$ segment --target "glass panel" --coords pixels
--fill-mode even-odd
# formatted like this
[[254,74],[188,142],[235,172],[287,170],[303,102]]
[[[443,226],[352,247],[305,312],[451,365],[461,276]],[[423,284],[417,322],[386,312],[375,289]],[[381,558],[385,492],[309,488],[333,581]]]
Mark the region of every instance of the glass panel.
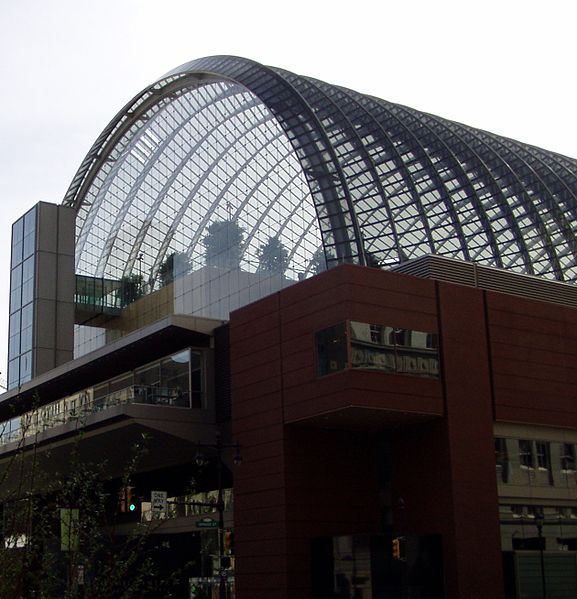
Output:
[[35,232],[34,230],[30,233],[25,235],[23,242],[23,259],[30,257],[34,253],[35,247]]
[[36,207],[33,207],[24,217],[24,236],[34,232],[36,227]]
[[534,468],[534,458],[532,449],[532,445],[531,441],[525,440],[518,440],[519,456],[519,460],[521,467],[528,468]]
[[10,359],[17,357],[20,353],[20,334],[19,332],[9,338],[8,357]]
[[391,327],[370,324],[357,322],[351,322],[351,359],[353,368],[371,368],[391,372],[396,372],[395,339],[395,330]]
[[20,328],[21,324],[20,319],[21,314],[19,310],[9,318],[9,335],[12,336],[20,332]]
[[12,247],[11,266],[15,266],[21,263],[22,259],[23,241],[13,243]]
[[390,372],[438,378],[439,372],[438,337],[436,333],[352,321],[350,325],[351,331],[351,356],[353,368],[375,369]]
[[33,305],[29,305],[22,309],[21,314],[21,325],[22,329],[32,325],[33,319]]
[[18,385],[19,381],[20,372],[19,365],[19,357],[11,360],[8,364],[8,388],[11,389]]
[[190,403],[192,408],[199,408],[203,407],[203,394],[204,390],[203,373],[203,368],[202,353],[193,351],[191,354],[191,361],[190,368],[191,366],[190,391]]
[[507,440],[503,438],[495,438],[495,454],[497,473],[497,483],[507,483],[509,480],[509,476],[510,468],[507,444]]
[[21,356],[20,361],[20,382],[21,384],[30,380],[32,371],[32,352],[30,351]]
[[32,326],[28,326],[30,327],[23,328],[21,334],[21,347],[20,351],[23,352],[28,351],[32,349],[33,335],[33,330]]
[[133,378],[132,373],[130,373],[114,379],[109,382],[109,392],[112,393],[126,388],[133,384]]
[[575,471],[575,445],[570,443],[563,443],[561,446],[561,452],[560,457],[561,465],[561,469],[567,471]]
[[[24,435],[29,436],[46,429],[125,403],[145,403],[156,405],[187,408],[191,406],[199,408],[203,406],[204,379],[203,374],[204,362],[202,352],[187,349],[140,369],[134,374],[129,372],[110,380],[45,405],[22,415],[22,419],[26,423]],[[8,376],[11,389],[30,378],[32,355],[30,351],[9,362]],[[0,444],[10,442],[9,436],[3,434],[9,425],[9,421],[0,422]],[[193,372],[192,381],[192,392],[189,384],[191,367]]]
[[22,271],[22,305],[25,305],[33,300],[34,285],[34,256],[31,256],[23,262]]
[[190,403],[190,351],[186,350],[170,357],[161,362],[161,383],[162,403],[180,407],[189,407]]
[[157,403],[157,397],[160,392],[161,383],[160,374],[160,363],[156,363],[137,370],[134,375],[135,393],[135,402],[140,403]]
[[347,354],[346,331],[345,323],[341,323],[316,333],[317,365],[317,371],[319,375],[325,375],[342,370],[347,367]]
[[311,274],[311,259],[321,243],[316,213],[308,183],[292,144],[276,118],[260,100],[243,86],[231,82],[211,81],[166,97],[119,139],[110,161],[104,161],[86,194],[84,203],[77,217],[77,274],[114,281],[139,279],[144,294],[172,285],[175,312],[226,318],[231,310],[285,287]]
[[23,239],[24,222],[24,218],[21,218],[13,224],[12,229],[12,242],[14,243],[21,242]]

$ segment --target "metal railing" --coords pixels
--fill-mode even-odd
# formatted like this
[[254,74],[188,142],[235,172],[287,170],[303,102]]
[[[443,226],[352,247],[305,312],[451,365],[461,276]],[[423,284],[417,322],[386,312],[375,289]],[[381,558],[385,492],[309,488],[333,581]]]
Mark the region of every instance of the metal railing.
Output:
[[47,430],[72,422],[82,426],[87,417],[101,412],[118,405],[127,404],[136,404],[188,408],[190,407],[190,392],[175,388],[139,385],[131,385],[100,397],[92,397],[90,393],[86,391],[34,409],[19,416],[0,423],[0,445],[21,441],[39,434]]

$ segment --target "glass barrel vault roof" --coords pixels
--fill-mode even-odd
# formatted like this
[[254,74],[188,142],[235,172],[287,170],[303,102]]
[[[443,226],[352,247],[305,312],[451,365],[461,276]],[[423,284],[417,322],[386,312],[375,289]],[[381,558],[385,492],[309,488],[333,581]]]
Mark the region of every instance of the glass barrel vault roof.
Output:
[[388,267],[427,254],[438,254],[573,283],[577,277],[576,253],[577,161],[563,156],[386,101],[238,57],[218,56],[196,60],[178,67],[139,94],[118,113],[91,148],[63,200],[77,209],[76,273],[113,279],[142,272],[150,289],[157,288],[162,262],[175,251],[186,255],[194,271],[206,262],[205,237],[214,221],[236,221],[242,232],[238,250],[241,269],[258,273],[263,244],[274,238],[286,249],[286,276],[296,280],[318,271],[318,257],[323,254],[329,266],[343,261]]

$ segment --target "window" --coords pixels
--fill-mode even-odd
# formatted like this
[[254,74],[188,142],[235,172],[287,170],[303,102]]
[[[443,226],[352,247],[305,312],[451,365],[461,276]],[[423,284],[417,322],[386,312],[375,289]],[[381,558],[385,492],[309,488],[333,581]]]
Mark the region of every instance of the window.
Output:
[[382,334],[383,328],[377,325],[369,325],[370,337],[371,342],[377,344],[382,343]]
[[539,469],[550,470],[551,465],[550,458],[550,447],[548,442],[544,442],[538,441],[536,444],[537,465]]
[[416,330],[352,321],[349,323],[351,352],[351,367],[434,378],[439,378],[439,362],[437,334]]
[[561,465],[561,469],[567,471],[575,471],[575,445],[568,443],[563,443],[561,446],[561,452],[560,457]]
[[13,388],[32,379],[33,320],[35,268],[36,208],[34,208],[12,226],[12,247],[10,293],[10,337],[8,373],[8,388]]
[[534,457],[533,452],[532,445],[531,441],[525,440],[518,440],[519,452],[519,459],[521,467],[526,468],[534,468]]
[[509,479],[509,461],[507,447],[507,440],[503,438],[495,438],[494,442],[495,448],[495,455],[498,481],[501,482],[507,483]]
[[341,323],[316,333],[317,371],[319,375],[325,375],[345,369],[347,365],[347,353],[346,332],[345,323]]
[[[173,355],[168,358],[161,361],[161,379],[162,401],[171,405],[181,407],[190,407],[190,378],[191,354],[190,350],[186,350]],[[195,407],[200,407],[199,402],[200,397],[195,397]]]
[[398,346],[410,346],[411,331],[406,329],[394,328],[390,335],[390,344]]

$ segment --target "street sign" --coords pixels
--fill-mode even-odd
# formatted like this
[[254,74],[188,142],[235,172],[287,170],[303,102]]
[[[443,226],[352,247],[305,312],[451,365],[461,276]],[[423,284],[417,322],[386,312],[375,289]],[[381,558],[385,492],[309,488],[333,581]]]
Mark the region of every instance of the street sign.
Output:
[[215,520],[211,518],[206,517],[202,519],[197,521],[196,520],[196,524],[197,528],[214,528],[218,527],[218,522]]
[[151,509],[153,513],[159,513],[167,511],[167,491],[156,491],[152,490],[151,493]]

